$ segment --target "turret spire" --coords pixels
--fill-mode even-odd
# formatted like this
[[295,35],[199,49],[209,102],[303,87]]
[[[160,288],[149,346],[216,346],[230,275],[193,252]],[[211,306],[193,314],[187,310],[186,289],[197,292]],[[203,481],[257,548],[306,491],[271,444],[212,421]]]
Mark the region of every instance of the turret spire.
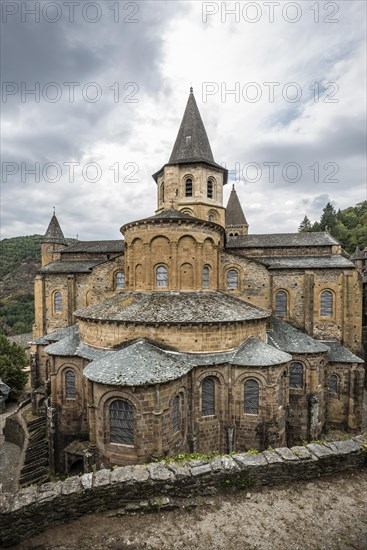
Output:
[[50,222],[46,232],[42,240],[43,243],[50,243],[67,245],[66,241],[55,213],[55,207],[53,207],[53,215]]
[[234,185],[233,185],[229,199],[227,204],[225,216],[225,225],[228,236],[232,236],[245,235],[248,233],[248,224],[240,202],[237,194]]
[[193,88],[190,86],[190,92],[186,107],[179,130],[169,161],[170,164],[176,163],[199,162],[207,162],[214,163],[214,160],[207,134],[193,93]]

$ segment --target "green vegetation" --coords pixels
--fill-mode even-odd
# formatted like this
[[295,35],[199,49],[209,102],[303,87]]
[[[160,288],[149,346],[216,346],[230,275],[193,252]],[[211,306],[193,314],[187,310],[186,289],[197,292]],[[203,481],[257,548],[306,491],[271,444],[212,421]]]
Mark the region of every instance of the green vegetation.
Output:
[[339,241],[343,249],[352,255],[357,245],[363,250],[367,244],[367,201],[363,201],[355,206],[336,211],[331,203],[327,203],[324,209],[319,222],[312,223],[306,215],[300,224],[298,232],[315,232],[327,230],[335,239]]
[[0,334],[0,377],[11,389],[8,397],[15,399],[20,395],[28,379],[28,374],[23,371],[22,369],[27,366],[27,358],[24,349],[15,343],[11,343],[4,335]]
[[23,334],[32,331],[32,325],[34,321],[34,298],[31,293],[19,295],[14,301],[0,301],[0,316],[12,329],[15,334]]
[[15,237],[8,239],[4,239],[0,241],[0,255],[1,259],[0,270],[0,278],[15,271],[22,263],[30,261],[40,265],[41,259],[41,243],[42,235],[34,235],[30,236]]

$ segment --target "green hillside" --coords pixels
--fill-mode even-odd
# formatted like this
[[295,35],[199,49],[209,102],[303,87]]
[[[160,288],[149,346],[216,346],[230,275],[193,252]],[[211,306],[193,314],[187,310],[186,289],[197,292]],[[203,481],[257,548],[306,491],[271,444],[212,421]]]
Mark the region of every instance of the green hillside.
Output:
[[367,245],[367,201],[363,201],[355,206],[336,211],[331,203],[327,203],[321,215],[320,220],[312,223],[306,215],[298,228],[300,232],[308,232],[327,231],[339,241],[345,251],[352,255],[357,245],[362,251]]

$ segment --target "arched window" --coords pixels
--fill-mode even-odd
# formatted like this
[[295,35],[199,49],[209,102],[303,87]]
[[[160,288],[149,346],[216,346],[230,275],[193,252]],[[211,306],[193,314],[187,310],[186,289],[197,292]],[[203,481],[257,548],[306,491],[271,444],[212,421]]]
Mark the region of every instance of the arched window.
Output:
[[337,393],[338,391],[338,379],[337,375],[333,374],[332,373],[329,377],[328,384],[328,388],[330,393]]
[[209,416],[215,414],[215,383],[213,377],[206,377],[202,383],[202,416]]
[[238,271],[235,269],[229,269],[227,273],[227,289],[238,289]]
[[173,433],[179,432],[181,429],[181,423],[180,400],[180,396],[176,395],[173,401],[172,421],[173,429]]
[[214,185],[212,180],[210,179],[208,179],[207,182],[207,197],[212,199],[213,197],[214,199]]
[[70,369],[65,372],[65,395],[67,399],[75,399],[76,395],[76,393],[75,372]]
[[245,382],[244,387],[244,414],[259,414],[259,385],[257,381],[252,379],[250,379]]
[[202,272],[202,288],[209,288],[210,286],[210,270],[209,266],[204,266]]
[[160,186],[160,202],[163,203],[164,203],[165,198],[164,189],[164,182],[162,182]]
[[276,293],[275,308],[275,315],[278,317],[287,317],[288,300],[288,296],[286,291],[282,290],[278,290]]
[[329,290],[325,290],[321,292],[320,299],[320,316],[323,317],[332,317],[333,315],[333,293]]
[[191,197],[193,194],[193,187],[192,178],[191,180],[190,178],[185,180],[185,196],[187,197]]
[[54,295],[54,312],[55,314],[59,314],[62,313],[62,308],[63,310],[62,303],[62,296],[61,292],[55,292]]
[[289,384],[290,388],[303,388],[303,366],[300,362],[295,362],[291,364],[290,369],[290,377]]
[[161,265],[156,268],[156,287],[163,288],[169,287],[168,286],[168,270],[166,266]]
[[115,276],[115,285],[116,289],[124,289],[125,287],[125,276],[123,272],[117,272]]
[[134,410],[132,405],[128,401],[119,399],[111,402],[109,409],[110,437],[110,442],[127,445],[134,445]]

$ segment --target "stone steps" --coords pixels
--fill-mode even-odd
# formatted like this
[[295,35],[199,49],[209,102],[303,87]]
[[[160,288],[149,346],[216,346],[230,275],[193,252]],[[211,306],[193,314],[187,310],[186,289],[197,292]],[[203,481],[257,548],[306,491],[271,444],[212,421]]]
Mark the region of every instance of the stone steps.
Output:
[[43,483],[49,480],[46,468],[49,466],[48,449],[48,443],[46,438],[47,434],[46,425],[46,416],[42,417],[38,417],[27,422],[27,426],[29,438],[25,454],[24,462],[21,470],[19,482],[20,487],[26,487],[30,485]]

